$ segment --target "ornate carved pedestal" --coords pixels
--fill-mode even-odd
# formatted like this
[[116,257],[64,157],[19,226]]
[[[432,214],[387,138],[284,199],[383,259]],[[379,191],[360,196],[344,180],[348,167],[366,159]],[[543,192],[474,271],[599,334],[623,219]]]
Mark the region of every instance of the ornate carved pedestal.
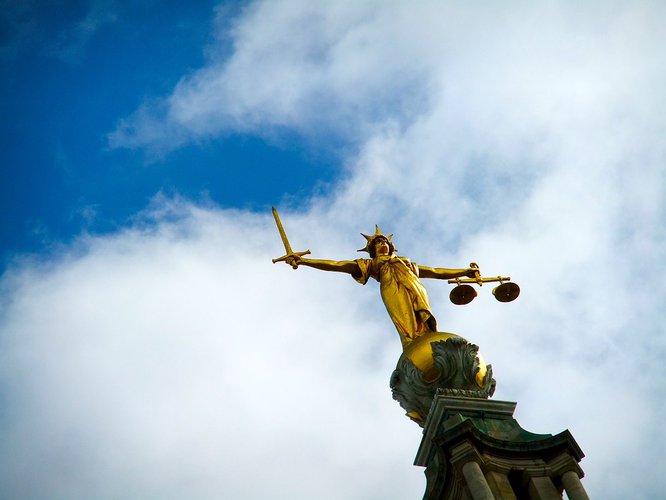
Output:
[[436,393],[485,399],[492,395],[495,389],[495,381],[492,376],[492,366],[485,363],[476,345],[455,334],[442,332],[431,332],[416,339],[404,350],[391,377],[390,384],[394,399],[398,401],[409,417],[421,426],[425,423],[433,399]]

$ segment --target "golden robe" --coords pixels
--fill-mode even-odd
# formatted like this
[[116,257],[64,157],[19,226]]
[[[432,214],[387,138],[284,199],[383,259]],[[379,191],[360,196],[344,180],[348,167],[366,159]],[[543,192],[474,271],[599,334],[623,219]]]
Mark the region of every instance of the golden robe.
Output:
[[399,333],[404,348],[413,340],[428,331],[437,331],[436,321],[431,311],[428,296],[425,288],[419,278],[418,266],[405,257],[379,255],[373,259],[359,259],[355,261],[359,267],[360,275],[353,276],[359,283],[365,284],[371,276],[380,283],[381,296],[390,317]]

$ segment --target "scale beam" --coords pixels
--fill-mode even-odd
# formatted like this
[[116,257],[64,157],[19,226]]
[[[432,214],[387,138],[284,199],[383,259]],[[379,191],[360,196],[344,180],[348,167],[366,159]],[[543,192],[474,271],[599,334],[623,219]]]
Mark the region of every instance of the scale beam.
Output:
[[449,279],[447,283],[452,284],[475,283],[481,285],[484,283],[493,282],[499,282],[501,283],[512,280],[510,277],[504,277],[498,276],[496,277],[489,277],[467,278],[463,279],[459,278],[453,279]]

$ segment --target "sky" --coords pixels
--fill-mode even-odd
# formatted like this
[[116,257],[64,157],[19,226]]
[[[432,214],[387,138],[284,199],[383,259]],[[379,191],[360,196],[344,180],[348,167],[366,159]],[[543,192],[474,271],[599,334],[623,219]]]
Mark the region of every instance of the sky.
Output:
[[495,301],[487,285],[469,306],[453,306],[447,282],[426,282],[439,328],[478,343],[498,382],[494,399],[519,402],[515,416],[527,431],[554,434],[569,429],[585,453],[583,482],[592,499],[660,498],[666,489],[662,468],[666,343],[664,339],[665,263],[666,89],[666,6],[657,1],[426,1],[293,1],[213,2],[82,0],[78,2],[3,2],[0,17],[0,109],[2,116],[0,202],[0,498],[385,499],[420,498],[426,485],[423,470],[412,465],[422,432],[390,397],[389,377],[400,354],[400,343],[373,281],[362,287],[347,276],[270,263],[284,253],[269,207],[277,206],[294,250],[311,249],[313,258],[354,259],[376,223],[393,237],[399,254],[434,267],[465,267],[477,261],[484,276],[509,275],[522,287],[519,299],[506,305]]

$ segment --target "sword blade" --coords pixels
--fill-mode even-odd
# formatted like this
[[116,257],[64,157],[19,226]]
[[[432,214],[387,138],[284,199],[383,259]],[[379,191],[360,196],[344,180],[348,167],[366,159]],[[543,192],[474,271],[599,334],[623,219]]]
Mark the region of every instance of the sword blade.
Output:
[[272,211],[282,241],[286,251],[286,254],[289,255],[293,253],[285,232],[279,217],[277,210],[272,206]]

